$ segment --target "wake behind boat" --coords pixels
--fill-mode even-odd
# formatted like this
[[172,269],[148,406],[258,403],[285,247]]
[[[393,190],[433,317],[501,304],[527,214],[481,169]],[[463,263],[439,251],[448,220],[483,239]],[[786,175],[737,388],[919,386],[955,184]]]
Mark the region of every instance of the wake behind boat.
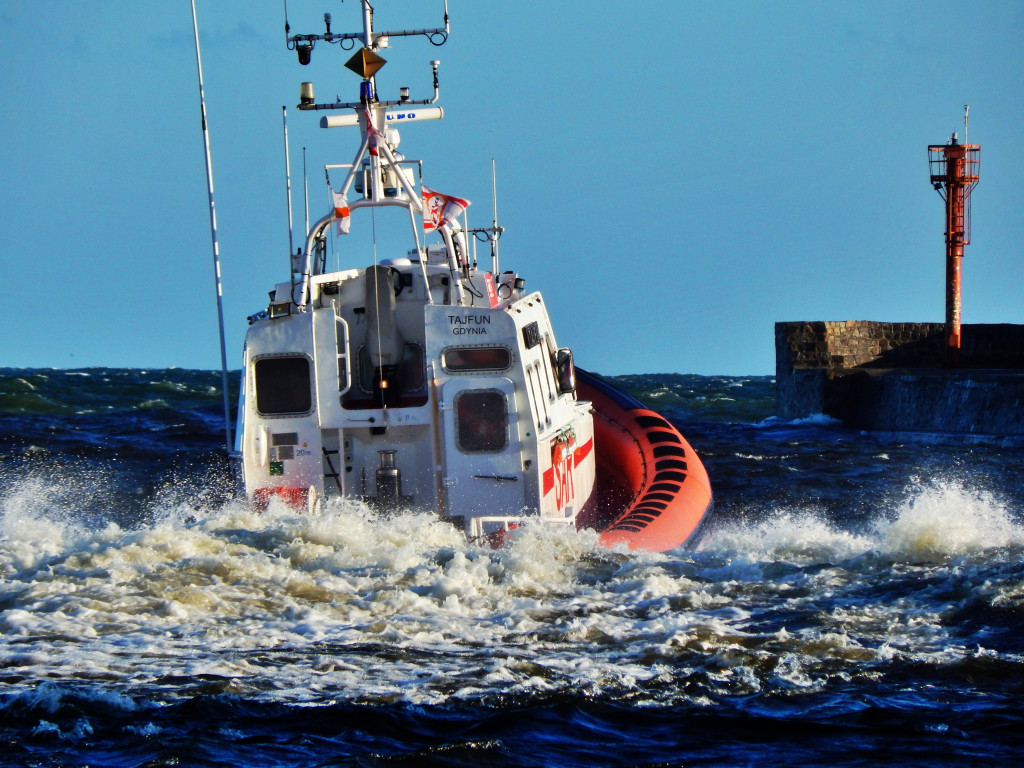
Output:
[[[437,46],[446,42],[449,31],[447,7],[440,28],[376,32],[370,2],[362,0],[362,32],[333,34],[328,13],[323,34],[287,34],[288,47],[306,64],[318,42],[356,50],[345,65],[361,79],[355,101],[317,103],[311,83],[302,83],[300,111],[324,112],[321,127],[359,132],[360,142],[352,163],[325,166],[333,207],[311,226],[303,244],[290,256],[292,277],[274,286],[268,308],[248,318],[235,452],[247,496],[260,507],[277,497],[312,510],[322,498],[356,498],[379,510],[428,509],[463,529],[469,538],[499,541],[512,529],[529,522],[598,528],[605,542],[662,551],[693,542],[712,507],[710,483],[697,455],[670,423],[590,374],[575,369],[571,350],[558,344],[542,294],[528,291],[519,273],[499,270],[497,243],[502,227],[469,228],[466,199],[432,190],[424,181],[422,164],[398,154],[399,130],[406,122],[441,119],[436,61],[432,62],[434,97],[415,101],[404,87],[397,100],[381,100],[376,75],[386,62],[379,52],[397,38],[424,36]],[[372,210],[399,209],[409,246],[379,258],[376,239],[370,252],[338,245]],[[329,237],[352,267],[328,270]],[[488,265],[479,265],[475,246],[478,238],[492,246]]]

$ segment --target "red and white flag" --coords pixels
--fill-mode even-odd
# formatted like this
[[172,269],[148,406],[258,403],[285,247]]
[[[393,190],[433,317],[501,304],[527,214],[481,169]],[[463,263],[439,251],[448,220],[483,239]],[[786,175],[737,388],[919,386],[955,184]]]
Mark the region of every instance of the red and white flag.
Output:
[[340,193],[332,191],[334,202],[334,211],[337,230],[338,235],[349,234],[350,230],[350,210],[346,196]]
[[463,214],[471,203],[467,200],[449,195],[445,195],[434,191],[422,184],[421,190],[424,203],[424,231],[429,232],[450,224]]

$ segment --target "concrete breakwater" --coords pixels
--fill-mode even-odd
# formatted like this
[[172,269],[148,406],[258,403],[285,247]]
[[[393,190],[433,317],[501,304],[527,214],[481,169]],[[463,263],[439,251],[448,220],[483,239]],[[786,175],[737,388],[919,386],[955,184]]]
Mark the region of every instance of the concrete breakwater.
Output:
[[817,321],[813,322],[780,322],[775,325],[777,398],[776,413],[780,418],[793,419],[820,413],[836,418],[851,427],[874,430],[898,430],[995,435],[1024,435],[1024,326],[1008,324],[963,324],[959,368],[944,368],[944,323],[894,323],[863,321]]

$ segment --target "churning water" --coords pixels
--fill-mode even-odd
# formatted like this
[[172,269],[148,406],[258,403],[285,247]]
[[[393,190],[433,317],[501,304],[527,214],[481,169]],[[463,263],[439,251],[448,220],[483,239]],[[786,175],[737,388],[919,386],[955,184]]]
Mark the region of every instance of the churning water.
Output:
[[0,381],[0,765],[64,766],[626,765],[966,765],[1015,763],[1024,742],[1020,709],[1024,687],[1024,494],[1017,442],[996,439],[856,433],[824,420],[775,422],[772,379],[668,375],[619,377],[612,380],[675,422],[705,460],[716,494],[716,516],[698,550],[653,554],[603,549],[593,533],[526,527],[501,551],[480,547],[429,515],[378,516],[358,504],[333,503],[313,517],[274,504],[261,516],[230,497],[221,451],[219,374],[191,370],[3,370]]

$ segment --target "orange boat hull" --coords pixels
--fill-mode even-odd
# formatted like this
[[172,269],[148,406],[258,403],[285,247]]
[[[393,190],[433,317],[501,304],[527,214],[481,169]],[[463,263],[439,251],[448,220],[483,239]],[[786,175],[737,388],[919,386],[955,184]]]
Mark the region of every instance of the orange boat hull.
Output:
[[602,545],[611,546],[625,542],[629,548],[661,552],[684,546],[695,546],[713,507],[713,496],[706,471],[697,455],[675,427],[663,417],[588,372],[577,369],[577,390],[579,399],[593,402],[597,483],[592,497],[578,518],[578,526],[598,529]]

